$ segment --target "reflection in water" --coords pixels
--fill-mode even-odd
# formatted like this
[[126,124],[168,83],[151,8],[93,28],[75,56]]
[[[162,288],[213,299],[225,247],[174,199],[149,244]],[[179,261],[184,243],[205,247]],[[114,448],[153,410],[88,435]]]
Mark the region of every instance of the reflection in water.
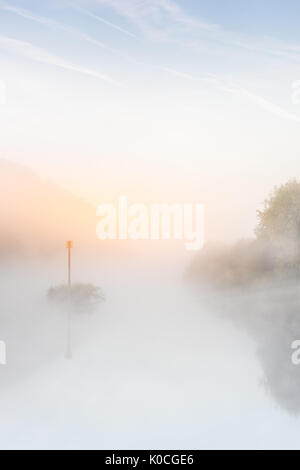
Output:
[[[93,263],[86,260],[80,261],[80,274],[74,270],[74,279],[102,286],[107,300],[94,315],[73,315],[72,324],[73,361],[65,361],[66,328],[65,316],[48,308],[44,298],[53,278],[55,284],[61,280],[61,267],[58,259],[45,264],[39,262],[5,269],[0,277],[1,307],[1,338],[7,341],[8,365],[0,369],[1,398],[0,403],[0,446],[6,448],[268,448],[282,446],[281,433],[283,427],[289,438],[284,445],[298,446],[290,440],[297,435],[292,423],[279,413],[259,382],[263,371],[269,391],[286,410],[298,411],[297,386],[298,369],[290,364],[290,342],[297,337],[297,301],[296,288],[274,289],[221,294],[204,292],[199,303],[199,290],[195,295],[189,283],[182,282],[182,270],[158,259],[156,265],[147,266],[144,260],[107,261],[103,258]],[[288,317],[286,313],[287,298],[289,302]]]
[[264,376],[263,381],[266,390],[276,401],[281,408],[296,415],[300,414],[300,367],[292,363],[292,343],[300,338],[300,285],[295,280],[271,285],[263,285],[244,290],[224,294],[227,301],[225,310],[229,317],[234,319],[237,324],[251,334],[257,345],[257,355],[262,367]]

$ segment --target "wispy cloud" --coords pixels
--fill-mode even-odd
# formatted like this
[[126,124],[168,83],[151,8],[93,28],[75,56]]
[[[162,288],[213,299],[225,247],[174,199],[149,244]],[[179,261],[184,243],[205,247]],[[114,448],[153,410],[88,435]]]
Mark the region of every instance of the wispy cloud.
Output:
[[164,67],[163,69],[164,71],[176,76],[177,77],[193,81],[200,81],[200,79],[189,74],[175,70],[175,69],[167,67]]
[[[128,54],[111,47],[99,40],[94,38],[89,35],[78,30],[72,27],[54,20],[50,18],[37,15],[29,10],[25,10],[15,6],[7,4],[8,3],[0,1],[0,9],[10,12],[28,20],[33,21],[40,24],[51,28],[56,29],[75,36],[79,39],[109,52],[112,54],[132,63],[139,64],[136,60],[128,55]],[[78,9],[84,11],[79,6]],[[113,26],[117,27],[116,25]]]
[[241,88],[236,88],[235,92],[249,99],[265,110],[270,112],[279,117],[283,119],[300,123],[300,117],[293,113],[291,113],[274,103],[258,95],[252,93],[245,89]]
[[185,13],[184,11],[178,4],[171,0],[156,0],[156,4],[158,8],[159,8],[170,16],[176,22],[184,24],[188,26],[197,28],[203,31],[215,32],[219,30],[219,26],[217,24],[209,22],[204,20],[196,19]]
[[230,93],[232,93],[238,96],[251,101],[261,108],[283,119],[295,122],[300,123],[300,116],[285,110],[285,109],[269,100],[246,89],[238,85],[231,80],[221,79],[218,77],[213,75],[209,75],[201,77],[197,77],[192,75],[181,72],[171,68],[164,68],[163,70],[179,78],[180,78],[196,82],[208,83],[221,90]]
[[0,9],[2,10],[11,12],[30,20],[38,22],[42,24],[49,24],[49,20],[45,18],[40,17],[26,10],[21,9],[21,8],[10,5],[4,2],[0,2]]
[[[128,18],[138,26],[144,33],[153,38],[158,39],[166,39],[179,43],[183,46],[195,49],[199,48],[202,49],[204,44],[208,47],[215,48],[221,45],[233,49],[254,52],[287,60],[294,62],[300,62],[300,44],[286,44],[272,38],[265,37],[261,38],[255,38],[245,35],[240,32],[224,29],[222,26],[200,18],[195,18],[188,14],[178,3],[173,0],[94,0],[97,4],[108,6],[114,9],[118,14]],[[184,39],[180,36],[183,32],[187,33]]]
[[88,35],[69,26],[46,17],[41,16],[24,9],[8,4],[4,2],[0,2],[0,9],[10,12],[24,18],[52,28],[61,30],[61,31],[75,35],[79,38],[87,42],[96,46],[114,53],[118,52],[101,41],[97,40]]
[[135,38],[137,38],[137,36],[131,32],[117,25],[90,11],[84,8],[72,4],[71,6],[75,9],[96,20],[104,24],[109,27],[118,31],[128,36]]
[[58,56],[48,52],[45,50],[39,47],[27,42],[4,36],[0,36],[0,46],[4,47],[31,60],[32,60],[49,65],[55,66],[63,69],[75,72],[93,77],[115,85],[120,85],[120,83],[109,76],[94,70],[74,64],[63,59]]
[[171,0],[94,0],[99,4],[111,7],[120,15],[128,18],[133,22],[141,29],[145,32],[157,34],[157,28],[161,28],[169,22],[169,28],[172,22],[177,24],[196,28],[200,31],[216,31],[218,26],[209,22],[195,19],[184,13],[184,11],[178,4]]

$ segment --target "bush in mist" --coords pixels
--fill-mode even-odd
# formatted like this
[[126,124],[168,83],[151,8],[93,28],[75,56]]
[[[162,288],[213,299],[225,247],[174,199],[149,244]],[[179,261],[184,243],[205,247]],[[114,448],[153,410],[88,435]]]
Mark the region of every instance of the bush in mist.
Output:
[[241,241],[230,247],[205,247],[202,251],[194,260],[189,271],[189,275],[204,282],[220,286],[240,285],[259,280],[277,277],[294,277],[300,275],[300,183],[294,179],[282,186],[274,189],[269,198],[265,200],[263,210],[258,211],[258,224],[255,230],[256,238],[251,240]]
[[63,285],[52,288],[49,289],[47,295],[49,302],[62,308],[66,309],[70,307],[74,311],[80,313],[92,313],[101,302],[105,300],[104,296],[100,288],[90,284],[83,284],[77,283],[70,287],[67,285]]
[[220,247],[206,246],[194,260],[189,270],[189,276],[202,282],[219,286],[225,286],[240,285],[260,279],[269,277],[272,273],[274,269],[274,259],[271,252],[266,245],[255,240],[242,240],[232,246]]

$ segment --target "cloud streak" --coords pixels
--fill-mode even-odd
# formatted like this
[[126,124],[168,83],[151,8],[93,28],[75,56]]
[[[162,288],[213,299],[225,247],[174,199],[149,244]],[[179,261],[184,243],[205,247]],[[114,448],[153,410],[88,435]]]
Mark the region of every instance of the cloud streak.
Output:
[[[220,25],[201,19],[197,19],[186,13],[178,3],[172,0],[94,0],[100,5],[108,6],[115,10],[119,15],[126,17],[134,23],[147,35],[155,39],[165,39],[174,41],[186,47],[194,49],[198,47],[203,48],[204,42],[211,47],[216,47],[217,44],[230,48],[251,52],[255,52],[295,62],[300,62],[300,44],[284,44],[271,38],[261,38],[257,40],[234,31],[226,30]],[[178,39],[178,33],[186,33],[189,35],[184,39]]]
[[75,72],[93,77],[111,84],[120,86],[121,84],[113,79],[109,76],[94,70],[74,64],[63,59],[58,56],[48,52],[41,48],[30,43],[5,36],[0,36],[0,46],[10,50],[31,60],[41,63],[57,67],[66,70]]
[[71,5],[73,8],[98,21],[113,29],[117,30],[117,31],[122,33],[133,38],[137,38],[137,36],[131,32],[101,17],[86,9],[79,7],[75,5]]
[[104,43],[100,41],[95,39],[88,35],[69,26],[48,18],[37,15],[27,10],[22,9],[5,3],[0,1],[0,9],[4,10],[17,15],[25,19],[56,29],[58,29],[64,32],[75,35],[85,41],[96,46],[114,53],[118,52]]
[[293,113],[287,111],[278,105],[269,100],[246,89],[237,85],[231,81],[223,80],[213,75],[209,75],[201,77],[196,77],[192,75],[181,72],[171,68],[164,68],[163,70],[168,73],[180,78],[196,82],[205,82],[210,84],[225,92],[232,93],[236,95],[247,99],[251,101],[261,108],[283,119],[295,122],[300,124],[300,117]]
[[117,11],[121,15],[129,18],[133,21],[140,23],[141,19],[145,21],[153,21],[158,22],[166,20],[172,20],[178,23],[184,24],[188,26],[193,26],[205,30],[209,30],[209,31],[218,29],[217,25],[205,21],[197,20],[187,15],[179,5],[171,0],[96,0],[97,3],[111,7]]

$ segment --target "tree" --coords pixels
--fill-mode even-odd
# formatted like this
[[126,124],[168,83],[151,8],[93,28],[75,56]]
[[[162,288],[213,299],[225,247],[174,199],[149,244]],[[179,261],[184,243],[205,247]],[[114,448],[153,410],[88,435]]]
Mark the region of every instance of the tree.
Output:
[[65,309],[72,308],[72,311],[79,313],[92,313],[96,308],[98,304],[105,300],[104,296],[100,288],[92,285],[93,284],[82,284],[78,283],[74,284],[70,287],[67,285],[63,285],[48,289],[48,298],[49,302]]
[[256,229],[257,239],[263,241],[272,247],[276,263],[279,267],[296,268],[300,268],[300,183],[296,180],[291,180],[280,187],[276,187],[268,199],[265,200],[263,211],[258,211],[258,225]]
[[193,261],[188,271],[189,276],[207,284],[211,284],[218,287],[225,287],[246,285],[257,280],[261,280],[270,276],[274,270],[272,251],[267,248],[266,244],[254,239],[248,240],[241,240],[231,246],[214,246],[206,245]]

